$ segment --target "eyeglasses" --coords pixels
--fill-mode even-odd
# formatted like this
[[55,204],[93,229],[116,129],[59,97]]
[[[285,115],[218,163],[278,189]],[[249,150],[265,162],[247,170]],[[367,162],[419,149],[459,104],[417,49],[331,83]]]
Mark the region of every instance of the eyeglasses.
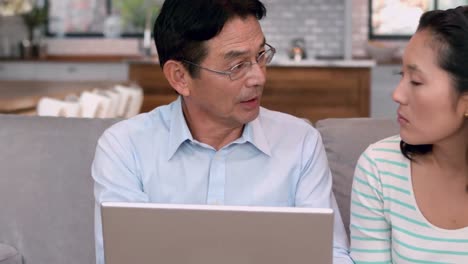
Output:
[[250,70],[253,65],[257,64],[261,67],[265,66],[271,62],[273,57],[277,50],[269,44],[265,43],[265,50],[259,53],[256,58],[256,63],[249,61],[245,61],[237,64],[230,68],[229,70],[225,71],[214,70],[207,68],[195,63],[182,59],[181,61],[208,71],[211,72],[223,75],[227,75],[232,81],[237,80],[245,76]]

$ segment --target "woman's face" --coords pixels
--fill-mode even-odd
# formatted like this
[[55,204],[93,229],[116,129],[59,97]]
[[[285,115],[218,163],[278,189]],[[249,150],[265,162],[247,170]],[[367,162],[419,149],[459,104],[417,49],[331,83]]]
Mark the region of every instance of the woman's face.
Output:
[[462,130],[465,120],[464,114],[468,111],[467,96],[462,96],[456,92],[453,81],[448,73],[439,66],[437,62],[437,54],[438,50],[437,45],[432,39],[430,31],[424,30],[416,33],[411,39],[404,53],[403,58],[402,77],[398,85],[393,92],[393,100],[399,104],[398,113],[398,120],[400,124],[400,134],[403,140],[408,143],[413,145],[424,144],[434,144],[458,133]]

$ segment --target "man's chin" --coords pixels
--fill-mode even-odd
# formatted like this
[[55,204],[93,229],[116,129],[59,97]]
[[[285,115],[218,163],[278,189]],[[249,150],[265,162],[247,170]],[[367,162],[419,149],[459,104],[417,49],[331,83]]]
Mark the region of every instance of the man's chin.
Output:
[[247,113],[246,114],[242,119],[243,120],[243,124],[246,124],[254,120],[258,117],[259,113],[260,107],[256,107],[258,108],[252,110]]

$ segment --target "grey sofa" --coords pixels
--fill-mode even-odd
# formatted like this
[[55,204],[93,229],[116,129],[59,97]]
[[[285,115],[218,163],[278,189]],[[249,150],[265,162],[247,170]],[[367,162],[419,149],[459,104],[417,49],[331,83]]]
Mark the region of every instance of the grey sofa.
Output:
[[[103,131],[118,120],[110,119],[75,119],[0,115],[0,264],[26,263],[39,264],[89,264],[95,262],[93,227],[93,183],[90,173],[90,169],[97,140]],[[369,143],[397,133],[398,128],[395,122],[388,120],[360,119],[330,119],[318,121],[315,125],[321,132],[334,177],[334,189],[346,228],[349,223],[349,200],[352,177],[356,160]]]

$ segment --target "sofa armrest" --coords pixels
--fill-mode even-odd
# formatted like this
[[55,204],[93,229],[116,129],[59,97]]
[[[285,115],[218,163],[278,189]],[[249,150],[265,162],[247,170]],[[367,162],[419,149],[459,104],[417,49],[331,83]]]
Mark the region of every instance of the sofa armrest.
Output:
[[20,255],[16,250],[16,249],[8,245],[0,243],[0,264],[22,264],[22,260]]

